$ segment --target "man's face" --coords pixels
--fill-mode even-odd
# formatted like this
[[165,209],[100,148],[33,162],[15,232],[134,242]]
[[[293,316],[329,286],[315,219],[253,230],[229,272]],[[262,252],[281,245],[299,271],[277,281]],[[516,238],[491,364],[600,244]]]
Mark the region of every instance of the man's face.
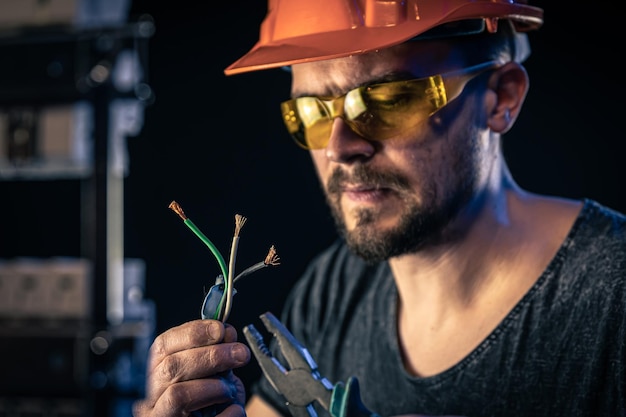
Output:
[[[463,215],[471,210],[471,205],[485,186],[489,162],[488,156],[493,150],[487,134],[485,117],[481,111],[480,93],[468,85],[462,95],[409,132],[383,141],[367,140],[351,130],[341,118],[335,118],[328,146],[310,152],[337,226],[351,248],[368,261],[376,261],[417,251],[454,239],[462,227]],[[376,80],[407,78],[407,73],[415,79],[461,68],[465,64],[455,59],[448,46],[441,43],[417,43],[401,45],[373,53],[326,61],[295,65],[293,69],[292,96],[340,96],[349,90]]]

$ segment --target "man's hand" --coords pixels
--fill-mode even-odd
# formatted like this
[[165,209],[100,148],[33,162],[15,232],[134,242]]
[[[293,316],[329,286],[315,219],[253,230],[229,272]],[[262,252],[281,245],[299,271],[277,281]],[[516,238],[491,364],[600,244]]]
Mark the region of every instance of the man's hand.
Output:
[[237,342],[237,333],[233,327],[215,320],[195,320],[170,329],[157,337],[150,349],[147,373],[146,397],[134,404],[133,417],[187,417],[194,411],[213,406],[219,406],[221,412],[219,416],[229,417],[244,416],[245,390],[242,381],[233,374],[232,369],[246,365],[250,359],[250,351],[244,344]]

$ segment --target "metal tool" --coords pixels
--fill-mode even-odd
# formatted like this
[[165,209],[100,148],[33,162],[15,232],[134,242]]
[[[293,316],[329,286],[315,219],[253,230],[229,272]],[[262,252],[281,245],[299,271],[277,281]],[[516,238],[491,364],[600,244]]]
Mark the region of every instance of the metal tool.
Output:
[[380,417],[379,415],[368,410],[361,401],[358,380],[352,376],[345,384],[341,382],[334,384],[321,375],[314,360],[308,351],[271,312],[266,312],[259,317],[268,331],[272,333],[278,343],[278,347],[288,364],[288,369],[275,358],[266,345],[262,336],[252,324],[244,327],[243,333],[264,374],[275,390],[285,398],[286,405],[294,417],[317,417],[313,406],[316,401],[334,417]]

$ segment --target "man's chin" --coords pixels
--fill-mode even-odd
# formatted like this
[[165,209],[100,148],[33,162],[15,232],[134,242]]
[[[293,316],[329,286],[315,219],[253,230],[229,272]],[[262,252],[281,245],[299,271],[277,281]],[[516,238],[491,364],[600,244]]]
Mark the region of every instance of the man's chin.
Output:
[[388,260],[390,252],[389,241],[387,238],[387,233],[371,227],[367,227],[359,226],[351,231],[344,233],[345,240],[350,250],[362,258],[367,262],[372,263]]

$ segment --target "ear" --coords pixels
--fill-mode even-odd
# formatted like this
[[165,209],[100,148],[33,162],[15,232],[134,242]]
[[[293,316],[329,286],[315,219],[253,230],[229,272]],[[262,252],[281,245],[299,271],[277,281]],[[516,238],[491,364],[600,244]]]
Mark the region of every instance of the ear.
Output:
[[491,99],[488,103],[489,109],[489,114],[487,122],[490,129],[498,133],[505,133],[511,128],[520,112],[528,90],[529,82],[527,73],[523,66],[516,62],[509,62],[492,73],[489,79],[488,86],[493,94],[489,95]]

